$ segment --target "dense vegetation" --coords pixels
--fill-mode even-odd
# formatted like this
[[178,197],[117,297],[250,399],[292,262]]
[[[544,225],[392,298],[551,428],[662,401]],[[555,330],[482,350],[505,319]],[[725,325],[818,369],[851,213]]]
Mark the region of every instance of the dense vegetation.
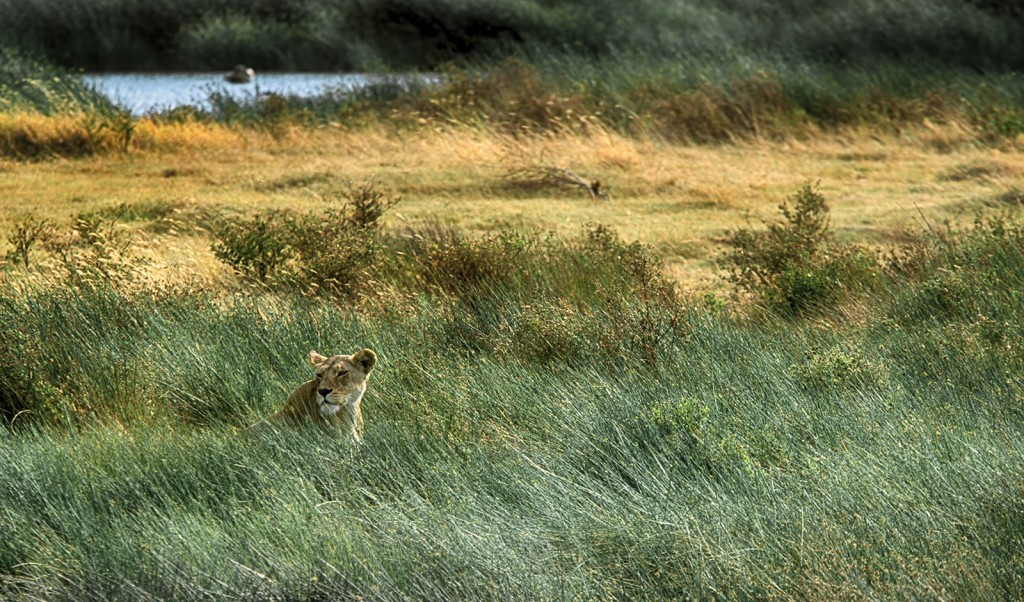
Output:
[[448,61],[493,57],[519,52],[542,54],[569,52],[593,58],[627,52],[650,57],[697,58],[714,62],[724,57],[780,57],[829,63],[924,62],[936,65],[985,70],[1020,69],[1024,64],[1024,49],[1012,42],[1024,36],[1024,15],[1016,2],[1005,0],[950,0],[850,1],[839,4],[817,0],[796,0],[768,3],[751,0],[717,0],[710,2],[643,0],[625,3],[608,0],[515,0],[289,0],[285,1],[197,0],[144,0],[72,1],[9,0],[0,6],[0,40],[37,52],[65,66],[93,70],[224,69],[241,61],[266,70],[344,70],[434,68]]
[[[296,0],[282,3],[194,2],[44,2],[13,0],[0,6],[0,107],[54,112],[75,107],[100,114],[86,128],[112,119],[113,129],[128,127],[111,107],[53,64],[95,70],[140,69],[225,69],[241,61],[265,69],[441,70],[441,85],[412,88],[385,83],[353,94],[337,90],[312,99],[270,96],[249,104],[214,95],[210,111],[180,110],[164,118],[212,120],[265,127],[277,124],[377,124],[394,120],[406,128],[439,123],[484,124],[513,132],[583,128],[595,124],[622,132],[697,143],[794,135],[859,124],[894,130],[921,123],[965,123],[976,129],[981,142],[1001,142],[1024,133],[1024,47],[1014,41],[1024,38],[1024,17],[1015,3],[980,0],[827,3],[810,0],[766,4],[732,0],[692,5],[687,2],[461,2]],[[91,152],[103,144],[73,145]]]
[[[0,591],[9,596],[85,599],[207,596],[305,598],[339,597],[521,599],[715,597],[895,597],[1014,598],[1023,595],[1024,381],[1024,228],[1005,218],[982,218],[972,228],[929,230],[869,265],[833,261],[856,251],[830,239],[825,200],[809,185],[788,199],[770,229],[733,233],[734,253],[724,259],[763,309],[734,315],[715,297],[692,298],[673,291],[649,251],[597,226],[571,241],[515,230],[472,242],[452,227],[384,231],[377,218],[390,199],[363,187],[339,196],[337,227],[322,245],[338,262],[303,254],[302,239],[321,225],[278,213],[213,225],[221,259],[237,268],[252,288],[231,294],[184,283],[145,285],[135,278],[129,242],[105,233],[104,216],[82,216],[56,246],[65,267],[42,281],[11,281],[0,294],[1,334],[0,401],[8,429],[0,432]],[[302,359],[309,348],[340,352],[366,345],[382,357],[365,402],[368,430],[363,446],[298,431],[250,437],[239,430],[274,409],[307,372]],[[287,259],[261,271],[239,258],[282,255]],[[344,266],[333,278],[309,270],[323,263]],[[778,278],[741,279],[751,268]],[[343,285],[359,276],[368,282],[360,291]]]
[[[812,136],[819,132],[866,126],[884,132],[901,132],[906,128],[951,124],[968,130],[976,144],[1012,144],[1024,131],[1024,80],[1011,74],[989,76],[963,72],[854,68],[838,70],[813,66],[726,62],[713,65],[672,62],[633,64],[616,59],[604,61],[565,57],[534,64],[515,58],[479,68],[451,68],[438,85],[410,87],[387,82],[356,91],[329,91],[313,99],[269,95],[252,102],[240,102],[225,95],[212,95],[209,110],[184,107],[141,119],[114,105],[61,69],[14,52],[0,70],[0,157],[78,156],[111,151],[130,151],[140,122],[163,124],[215,123],[274,131],[295,127],[398,128],[476,127],[497,133],[526,134],[608,130],[634,137],[689,143],[699,143]],[[26,114],[65,115],[63,120],[24,119]]]
[[97,93],[82,85],[81,80],[66,70],[56,67],[51,63],[8,46],[0,45],[0,111],[32,110],[48,114],[70,111],[110,109],[110,102]]
[[[734,297],[681,291],[649,246],[625,242],[607,226],[590,225],[572,237],[501,226],[484,235],[445,221],[396,226],[385,215],[400,201],[376,184],[331,188],[337,180],[306,171],[246,188],[315,184],[324,212],[257,210],[241,215],[165,199],[106,206],[59,223],[26,214],[7,225],[0,284],[0,597],[16,599],[502,599],[865,598],[1018,599],[1024,590],[1024,225],[991,209],[1021,205],[1012,165],[963,163],[950,178],[1000,175],[1000,192],[969,205],[988,208],[971,227],[928,224],[883,248],[847,244],[832,234],[827,197],[810,182],[782,202],[775,220],[723,234],[721,266]],[[464,128],[506,138],[610,131],[663,144],[809,138],[823,131],[951,128],[959,137],[919,143],[924,151],[1018,148],[1024,131],[1024,13],[1015,2],[995,0],[697,1],[233,0],[9,0],[0,4],[0,171],[21,161],[105,154],[89,169],[125,169],[144,152],[264,130],[287,145],[292,128],[380,132],[396,138],[418,128]],[[310,99],[267,96],[247,105],[215,97],[210,111],[186,108],[138,119],[68,77],[72,69],[224,69],[241,61],[261,69],[441,69],[440,85],[411,89],[389,84]],[[381,356],[364,403],[368,431],[362,446],[304,431],[246,433],[243,428],[271,412],[307,375],[306,352],[351,352],[363,345]],[[152,280],[132,232],[204,242],[233,276],[220,281]],[[547,166],[533,164],[528,185],[549,186]],[[181,159],[160,171],[168,189],[183,168]]]

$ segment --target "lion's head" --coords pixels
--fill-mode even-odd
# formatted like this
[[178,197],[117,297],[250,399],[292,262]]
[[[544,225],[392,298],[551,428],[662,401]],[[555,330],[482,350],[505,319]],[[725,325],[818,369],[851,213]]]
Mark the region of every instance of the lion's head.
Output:
[[376,354],[371,350],[365,348],[352,355],[337,355],[326,357],[314,351],[310,352],[308,359],[315,372],[314,398],[322,415],[328,417],[336,415],[341,407],[347,406],[351,409],[359,403],[366,388],[367,378],[376,362]]

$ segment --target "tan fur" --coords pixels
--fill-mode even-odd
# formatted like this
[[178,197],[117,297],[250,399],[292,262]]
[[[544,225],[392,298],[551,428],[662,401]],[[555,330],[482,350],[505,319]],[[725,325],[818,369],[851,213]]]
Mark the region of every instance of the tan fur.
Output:
[[[310,352],[308,360],[315,372],[315,377],[298,387],[288,398],[282,410],[267,419],[271,424],[314,425],[329,433],[339,430],[348,433],[359,442],[361,435],[363,421],[361,413],[361,400],[365,391],[368,377],[376,362],[376,355],[371,349],[364,349],[352,355],[337,355],[326,358],[315,351]],[[327,393],[325,398],[321,392]]]

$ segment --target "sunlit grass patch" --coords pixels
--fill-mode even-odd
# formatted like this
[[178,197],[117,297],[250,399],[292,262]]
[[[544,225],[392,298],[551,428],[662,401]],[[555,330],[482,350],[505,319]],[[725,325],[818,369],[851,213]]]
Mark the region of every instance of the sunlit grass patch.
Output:
[[44,158],[56,156],[82,157],[109,150],[111,146],[109,141],[101,130],[99,121],[85,114],[62,116],[48,116],[36,113],[0,113],[0,155],[18,158]]
[[939,181],[945,181],[960,182],[970,180],[976,180],[987,181],[1001,177],[1012,176],[1016,174],[1019,170],[1005,164],[997,162],[985,161],[987,162],[977,162],[957,165],[945,172],[938,175]]
[[32,112],[0,112],[0,155],[20,159],[39,159],[57,157],[74,158],[138,150],[208,150],[234,148],[240,144],[239,134],[221,125],[194,121],[162,122],[128,116],[120,113],[110,114],[87,112],[50,116]]
[[244,144],[245,135],[223,125],[206,121],[188,120],[178,120],[170,121],[142,118],[137,121],[133,144],[133,148],[170,151],[181,150],[217,150],[235,148]]

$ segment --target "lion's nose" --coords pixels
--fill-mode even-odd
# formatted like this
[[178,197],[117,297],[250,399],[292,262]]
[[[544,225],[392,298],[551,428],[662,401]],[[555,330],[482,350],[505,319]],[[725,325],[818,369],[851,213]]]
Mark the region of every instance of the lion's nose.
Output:
[[318,392],[321,396],[325,398],[332,392],[332,388],[321,388],[317,390],[319,391]]

